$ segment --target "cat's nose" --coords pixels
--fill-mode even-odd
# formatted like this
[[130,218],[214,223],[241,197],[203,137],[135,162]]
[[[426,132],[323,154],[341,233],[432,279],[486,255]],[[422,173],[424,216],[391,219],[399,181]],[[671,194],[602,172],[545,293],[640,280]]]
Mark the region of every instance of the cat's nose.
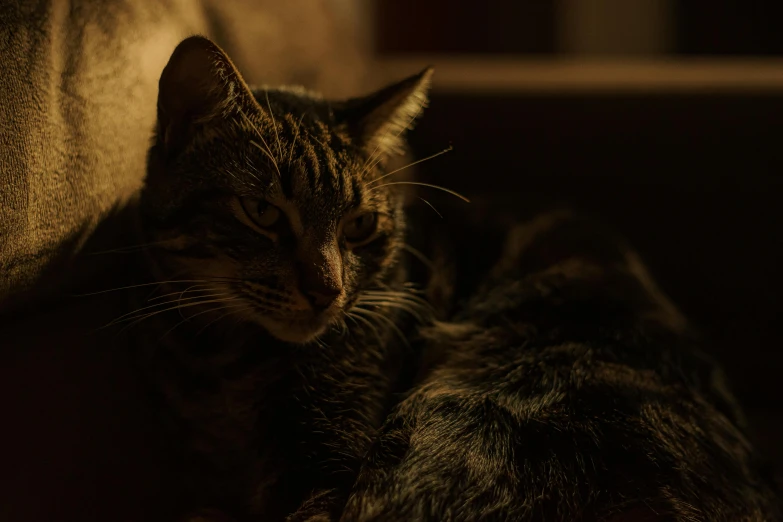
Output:
[[302,248],[299,253],[299,261],[298,266],[300,290],[315,310],[323,310],[329,307],[340,295],[343,291],[342,261],[337,245],[321,245],[317,248]]
[[317,271],[307,272],[303,273],[301,290],[313,308],[317,310],[321,311],[329,307],[339,297],[343,290],[342,279],[339,275],[330,277],[325,276],[323,271]]
[[314,308],[323,310],[329,307],[339,296],[341,292],[342,288],[330,288],[317,291],[311,291],[307,292],[307,296],[311,304]]

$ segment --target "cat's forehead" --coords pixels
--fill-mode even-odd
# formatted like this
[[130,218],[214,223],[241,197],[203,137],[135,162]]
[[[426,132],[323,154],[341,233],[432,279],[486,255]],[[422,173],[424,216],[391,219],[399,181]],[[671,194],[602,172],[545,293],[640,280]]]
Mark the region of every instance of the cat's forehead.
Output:
[[292,217],[291,221],[305,227],[319,223],[335,222],[354,210],[386,210],[388,206],[385,193],[370,190],[376,165],[354,141],[347,128],[334,117],[328,102],[307,99],[287,93],[269,91],[256,94],[258,110],[237,116],[233,132],[224,136],[221,146],[231,152],[231,159],[221,162],[230,172],[223,177],[242,197],[251,196],[266,200],[284,210]]
[[304,235],[308,230],[326,234],[335,231],[338,224],[342,219],[356,212],[375,211],[387,212],[390,208],[388,200],[381,194],[374,194],[356,173],[360,167],[354,163],[346,163],[337,158],[322,157],[315,148],[311,148],[310,152],[292,162],[289,167],[281,171],[278,181],[272,184],[264,197],[272,204],[280,208],[286,215],[292,228],[297,235]]
[[361,175],[362,165],[358,159],[319,140],[304,139],[300,145],[296,146],[292,161],[280,172],[279,181],[272,186],[272,191],[267,197],[275,204],[295,210],[303,223],[337,221],[347,212],[378,202],[368,197],[366,180]]
[[264,166],[276,177],[283,196],[289,199],[300,199],[315,196],[336,197],[341,200],[357,196],[356,187],[368,173],[370,169],[363,169],[366,160],[360,148],[356,146],[348,132],[338,124],[321,105],[317,111],[313,106],[281,105],[270,98],[268,109],[243,128],[251,147],[249,151],[251,163]]

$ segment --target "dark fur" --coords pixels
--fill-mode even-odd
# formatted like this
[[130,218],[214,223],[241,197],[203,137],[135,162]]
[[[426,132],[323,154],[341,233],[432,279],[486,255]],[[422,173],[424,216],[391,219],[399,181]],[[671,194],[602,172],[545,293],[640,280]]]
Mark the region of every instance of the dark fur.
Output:
[[512,231],[500,262],[452,323],[440,323],[427,332],[432,367],[404,401],[389,416],[363,468],[342,521],[475,521],[574,520],[777,521],[780,512],[769,486],[760,478],[753,452],[742,431],[742,419],[714,363],[698,350],[696,339],[683,318],[652,283],[635,254],[613,236],[582,219],[563,213],[543,217]]
[[[140,228],[149,266],[160,287],[153,300],[139,300],[137,310],[121,320],[138,322],[141,361],[165,410],[165,418],[174,432],[193,507],[213,508],[240,520],[324,520],[338,517],[361,461],[384,417],[408,356],[404,331],[424,311],[421,300],[406,287],[406,270],[399,258],[405,228],[401,190],[376,182],[391,155],[401,149],[401,136],[424,103],[429,70],[368,97],[334,102],[297,89],[248,89],[226,54],[206,39],[194,36],[179,45],[161,77],[156,140],[149,154],[149,174],[140,203]],[[342,232],[356,209],[373,209],[378,215],[378,233],[368,242],[352,246]],[[242,213],[240,200],[266,200],[282,209],[282,219],[267,230]],[[339,287],[339,296],[323,313],[307,303],[308,292]]]

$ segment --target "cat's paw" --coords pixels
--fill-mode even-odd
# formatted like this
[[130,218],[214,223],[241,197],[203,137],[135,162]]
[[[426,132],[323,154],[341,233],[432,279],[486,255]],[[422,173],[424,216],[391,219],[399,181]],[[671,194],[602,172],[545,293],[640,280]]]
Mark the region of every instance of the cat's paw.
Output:
[[218,510],[206,509],[195,511],[188,514],[179,521],[181,522],[236,522],[233,518]]

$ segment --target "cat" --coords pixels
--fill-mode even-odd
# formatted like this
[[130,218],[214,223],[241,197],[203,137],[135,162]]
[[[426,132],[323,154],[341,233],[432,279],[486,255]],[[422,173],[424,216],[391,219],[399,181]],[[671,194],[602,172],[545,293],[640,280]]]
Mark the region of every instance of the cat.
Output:
[[361,460],[403,380],[413,355],[406,338],[410,325],[427,315],[426,303],[406,284],[406,266],[400,255],[405,240],[404,191],[384,173],[390,159],[404,151],[403,135],[426,104],[431,68],[364,97],[334,102],[300,88],[250,89],[226,53],[206,37],[194,36],[179,43],[160,77],[156,134],[148,156],[148,175],[138,203],[138,228],[150,273],[161,289],[119,322],[135,321],[140,364],[164,409],[163,417],[183,449],[180,460],[188,489],[211,514],[192,514],[191,520],[217,520],[224,516],[245,520],[332,520],[338,517]]
[[611,231],[570,211],[548,213],[511,229],[499,260],[452,318],[421,329],[427,355],[416,385],[390,413],[361,469],[341,520],[346,522],[413,521],[771,521],[780,519],[780,507],[743,431],[744,419],[716,364],[700,350],[699,336],[652,280],[636,253]]
[[362,88],[369,63],[365,1],[356,0],[175,0],[45,1],[35,2],[3,2],[0,6],[0,123],[0,280],[0,312],[59,296],[55,290],[89,284],[90,273],[83,274],[74,259],[102,221],[129,202],[142,186],[150,131],[154,125],[157,81],[171,51],[186,36],[200,32],[211,36],[232,53],[251,78],[263,75],[268,82],[305,82],[306,86],[342,96]]

